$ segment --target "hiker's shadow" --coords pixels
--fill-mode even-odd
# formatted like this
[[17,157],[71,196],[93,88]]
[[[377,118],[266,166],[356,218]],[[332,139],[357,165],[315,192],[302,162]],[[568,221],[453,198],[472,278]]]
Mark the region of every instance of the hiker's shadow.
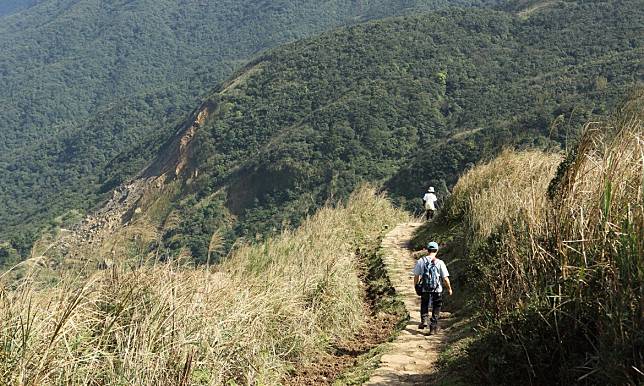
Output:
[[420,386],[433,385],[437,383],[435,377],[429,374],[418,374],[398,375],[392,374],[390,375],[380,376],[378,382],[372,384],[375,386],[398,386],[402,384],[412,386]]
[[419,330],[416,328],[408,326],[402,330],[405,331],[413,335],[423,336],[427,336],[429,334],[423,330],[424,331]]
[[432,371],[428,369],[426,373],[412,374],[399,374],[394,373],[379,375],[377,381],[369,384],[373,386],[398,386],[402,385],[411,386],[425,386],[453,384],[456,385],[465,385],[472,384],[477,385],[481,383],[460,383],[464,381],[459,377],[455,377],[444,369],[440,368],[436,371]]

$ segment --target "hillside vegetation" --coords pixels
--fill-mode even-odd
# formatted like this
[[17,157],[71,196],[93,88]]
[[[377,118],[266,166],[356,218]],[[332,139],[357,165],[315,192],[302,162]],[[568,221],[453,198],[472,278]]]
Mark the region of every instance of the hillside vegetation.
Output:
[[293,368],[317,359],[331,346],[366,328],[367,312],[364,302],[364,259],[373,257],[385,228],[406,220],[406,215],[392,207],[389,201],[368,188],[362,188],[351,196],[346,206],[323,209],[303,223],[301,227],[253,246],[242,246],[214,270],[203,268],[194,269],[180,261],[146,264],[133,268],[122,266],[85,275],[76,273],[45,289],[34,279],[36,272],[15,284],[2,283],[0,291],[0,384],[14,385],[103,384],[169,385],[277,384]]
[[[41,0],[36,5],[17,13],[2,17],[0,24],[0,127],[0,241],[10,241],[24,256],[41,225],[71,209],[88,210],[104,194],[138,172],[155,156],[160,145],[174,133],[173,129],[209,90],[262,50],[336,27],[369,19],[438,8],[448,5],[481,5],[486,1],[405,0],[381,1],[334,0],[330,1],[240,0],[137,0],[133,1]],[[13,11],[34,1],[0,1],[0,12]]]
[[558,155],[535,152],[506,152],[489,163],[476,167],[461,178],[440,217],[438,227],[456,226],[460,229],[467,269],[464,278],[472,290],[472,307],[478,311],[483,326],[482,333],[469,340],[463,356],[453,362],[462,374],[471,374],[470,382],[492,384],[641,384],[644,359],[643,288],[644,276],[644,131],[642,127],[644,100],[641,93],[612,118],[588,124],[579,143],[562,162]]
[[382,182],[398,202],[414,209],[418,202],[413,200],[430,184],[439,187],[443,196],[462,171],[480,159],[492,156],[505,146],[524,148],[560,148],[574,142],[582,122],[613,107],[625,90],[641,81],[641,29],[642,11],[635,2],[605,3],[559,3],[525,19],[501,12],[485,10],[452,10],[373,22],[340,30],[275,49],[251,63],[207,100],[212,111],[185,150],[187,165],[182,173],[184,185],[165,198],[165,214],[179,221],[164,229],[167,245],[174,249],[188,248],[197,261],[205,261],[209,239],[217,228],[231,239],[241,236],[251,239],[294,224],[328,200],[346,197],[362,180]]
[[0,17],[8,15],[28,8],[36,4],[40,0],[2,0],[0,3]]

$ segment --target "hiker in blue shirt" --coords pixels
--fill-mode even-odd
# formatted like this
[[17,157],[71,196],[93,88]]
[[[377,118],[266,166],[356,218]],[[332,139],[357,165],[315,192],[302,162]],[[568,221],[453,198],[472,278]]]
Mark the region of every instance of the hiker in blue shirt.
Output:
[[414,275],[414,283],[416,291],[421,297],[421,307],[420,311],[421,317],[421,321],[419,325],[419,329],[424,329],[427,325],[429,314],[429,306],[431,301],[432,309],[432,314],[429,326],[431,335],[438,331],[438,323],[442,301],[442,297],[443,287],[440,281],[444,282],[450,296],[453,293],[449,278],[449,273],[444,262],[436,257],[439,248],[437,242],[431,242],[426,246],[429,254],[419,258],[413,271]]

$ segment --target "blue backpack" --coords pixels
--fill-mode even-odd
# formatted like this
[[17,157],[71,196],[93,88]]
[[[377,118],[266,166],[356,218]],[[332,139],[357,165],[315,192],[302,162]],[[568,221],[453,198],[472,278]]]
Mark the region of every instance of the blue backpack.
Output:
[[427,259],[427,256],[423,257],[424,267],[423,273],[421,277],[421,282],[422,292],[437,292],[440,284],[440,276],[439,272],[438,267],[432,259]]

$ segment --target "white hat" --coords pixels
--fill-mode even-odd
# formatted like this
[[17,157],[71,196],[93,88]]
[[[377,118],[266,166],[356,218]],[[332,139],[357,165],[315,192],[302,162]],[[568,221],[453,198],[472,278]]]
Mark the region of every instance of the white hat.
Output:
[[433,194],[434,190],[434,187],[429,187],[428,190],[428,192],[432,192]]

